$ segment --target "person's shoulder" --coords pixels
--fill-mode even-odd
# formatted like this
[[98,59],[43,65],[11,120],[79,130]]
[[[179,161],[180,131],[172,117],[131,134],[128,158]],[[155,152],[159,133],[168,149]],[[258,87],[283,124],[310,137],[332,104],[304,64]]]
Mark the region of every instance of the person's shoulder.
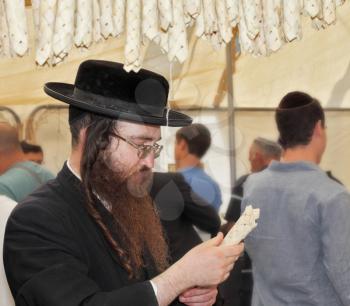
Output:
[[21,172],[16,169],[14,169],[10,168],[10,169],[0,176],[0,194],[4,195],[14,200],[16,200],[16,187],[14,186],[21,186],[27,184],[26,179]]
[[198,194],[203,196],[205,200],[214,205],[218,208],[221,204],[221,190],[219,185],[217,181],[202,169],[199,169],[199,175],[193,177],[193,178],[190,184],[194,192],[198,193]]
[[53,179],[54,177],[53,173],[43,166],[31,161],[28,161],[24,163],[25,166],[36,172],[42,176],[48,179]]
[[23,162],[19,162],[15,164],[2,175],[0,177],[3,182],[9,182],[22,180],[26,180],[27,176],[22,175],[24,174],[28,174],[28,171],[32,173],[49,176],[49,179],[54,178],[53,174],[51,172],[40,165],[31,161],[25,161]]
[[208,173],[203,169],[199,169],[200,176],[199,174],[199,176],[200,178],[205,180],[213,184],[214,185],[218,186],[218,184],[214,178]]
[[178,187],[176,188],[182,187],[186,185],[188,185],[185,180],[185,179],[181,173],[171,172],[154,172],[153,177],[153,182],[152,187],[150,192],[151,196],[153,196],[159,192],[162,189],[167,186],[172,186],[172,188]]
[[198,176],[197,169],[194,167],[187,167],[189,168],[184,168],[178,169],[176,173],[182,175],[186,181],[190,183],[191,182],[193,178]]
[[319,194],[324,198],[330,198],[340,196],[338,195],[342,195],[349,196],[350,195],[348,191],[345,186],[337,182],[329,177],[326,173],[322,171],[318,176],[318,179],[314,182],[317,187],[318,190],[319,188]]
[[246,179],[243,183],[243,187],[246,194],[247,194],[256,190],[266,190],[270,189],[272,185],[276,182],[276,178],[269,168],[267,168],[263,170],[262,171],[249,174]]
[[50,215],[55,215],[60,218],[65,216],[69,207],[59,191],[60,187],[56,179],[49,182],[43,185],[29,195],[22,201],[20,201],[13,211],[11,216],[15,217],[20,216],[25,216],[28,218],[39,218],[39,216]]
[[329,212],[329,209],[344,212],[341,214],[348,216],[350,212],[350,194],[346,188],[338,183],[333,181],[330,179],[331,181],[329,186],[332,188],[326,188],[322,193],[318,194],[318,205],[323,208],[321,209]]
[[10,188],[11,184],[9,184],[9,181],[5,178],[1,178],[0,176],[0,195],[2,195],[6,196],[10,198],[12,198],[12,190]]
[[16,168],[13,167],[9,169],[6,172],[1,175],[0,176],[0,184],[2,184],[6,185],[10,183],[18,177],[21,177],[22,175],[20,170]]
[[155,182],[156,181],[169,181],[174,180],[178,181],[180,180],[184,180],[184,176],[179,172],[154,172],[153,174]]
[[38,236],[38,239],[45,239],[50,236],[50,239],[60,239],[61,235],[66,236],[68,232],[71,237],[74,224],[78,224],[81,215],[75,214],[71,205],[62,198],[52,187],[52,183],[50,181],[28,196],[22,201],[17,204],[12,211],[7,221],[6,230],[7,239],[13,239],[14,235],[18,235],[18,233],[23,233],[24,237],[27,235],[32,236]]
[[245,183],[252,183],[252,182],[256,183],[261,182],[265,182],[267,178],[269,178],[271,175],[270,170],[271,169],[267,168],[261,171],[252,173],[246,176],[244,184]]
[[196,174],[192,176],[191,184],[192,188],[197,192],[201,192],[200,191],[205,193],[206,191],[214,189],[218,192],[220,192],[220,188],[219,185],[215,179],[209,175],[206,171],[201,168],[197,168],[196,170]]

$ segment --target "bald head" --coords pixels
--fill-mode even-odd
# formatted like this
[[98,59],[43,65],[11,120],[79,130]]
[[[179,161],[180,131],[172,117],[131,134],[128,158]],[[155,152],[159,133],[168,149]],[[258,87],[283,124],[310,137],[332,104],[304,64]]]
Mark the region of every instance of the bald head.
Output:
[[6,122],[0,122],[0,152],[4,153],[4,154],[19,150],[20,150],[20,144],[19,137],[17,129]]

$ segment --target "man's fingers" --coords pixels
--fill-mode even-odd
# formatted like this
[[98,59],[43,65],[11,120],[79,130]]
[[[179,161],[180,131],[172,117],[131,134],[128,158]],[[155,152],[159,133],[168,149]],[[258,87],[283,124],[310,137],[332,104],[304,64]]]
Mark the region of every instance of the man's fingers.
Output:
[[201,303],[202,302],[196,303],[185,303],[185,305],[190,306],[211,306],[215,304],[216,300],[216,298],[211,299],[210,301]]
[[[202,303],[206,303],[210,302],[214,299],[215,302],[217,294],[217,289],[215,288],[216,289],[212,289],[208,292],[204,294],[203,294],[188,296],[181,295],[179,299],[180,299],[181,302],[187,304],[187,305],[191,304]],[[206,305],[208,304],[203,304]]]
[[240,256],[236,256],[232,257],[229,257],[224,259],[224,265],[226,266],[231,265],[231,264],[236,262],[239,257]]
[[211,292],[217,288],[213,287],[215,288],[200,288],[196,287],[198,288],[193,288],[186,291],[182,294],[180,295],[184,297],[198,296],[207,294]]
[[216,236],[202,243],[200,246],[204,247],[213,246],[218,246],[222,243],[223,239],[224,238],[222,233],[220,231]]
[[243,252],[244,248],[244,244],[243,243],[239,243],[241,244],[230,246],[223,246],[223,250],[225,257],[239,257],[242,252]]
[[230,273],[234,266],[234,263],[228,266],[227,267],[225,270],[226,273]]
[[224,277],[223,281],[224,281],[229,277],[230,273],[229,271],[227,274],[226,272],[226,275]]

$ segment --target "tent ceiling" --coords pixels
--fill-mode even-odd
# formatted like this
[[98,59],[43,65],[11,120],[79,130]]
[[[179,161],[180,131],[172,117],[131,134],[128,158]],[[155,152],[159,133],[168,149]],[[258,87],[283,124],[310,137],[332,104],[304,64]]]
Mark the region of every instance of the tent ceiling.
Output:
[[[350,2],[346,2],[338,14],[336,25],[323,31],[314,31],[309,25],[309,20],[303,19],[304,39],[285,46],[281,51],[264,58],[256,58],[249,56],[241,55],[235,63],[234,76],[234,82],[235,102],[237,106],[246,107],[274,107],[283,94],[290,90],[300,89],[305,90],[318,97],[329,106],[336,107],[350,107],[350,39]],[[216,105],[226,106],[225,70],[226,62],[224,49],[213,51],[208,41],[198,39],[194,33],[190,31],[188,35],[189,39],[189,58],[182,64],[174,63],[171,69],[166,55],[162,54],[158,46],[152,43],[147,46],[144,61],[144,67],[159,72],[172,81],[172,91],[170,97],[174,105],[183,108],[187,108],[191,106],[210,108]],[[117,38],[110,38],[102,43],[93,45],[88,49],[73,49],[64,62],[54,67],[45,66],[39,68],[35,63],[35,50],[30,49],[27,57],[0,58],[0,105],[37,104],[43,104],[54,101],[46,96],[42,89],[44,83],[50,81],[59,81],[73,83],[77,68],[81,61],[90,58],[118,61],[123,61],[124,36]],[[169,73],[172,69],[172,79]]]

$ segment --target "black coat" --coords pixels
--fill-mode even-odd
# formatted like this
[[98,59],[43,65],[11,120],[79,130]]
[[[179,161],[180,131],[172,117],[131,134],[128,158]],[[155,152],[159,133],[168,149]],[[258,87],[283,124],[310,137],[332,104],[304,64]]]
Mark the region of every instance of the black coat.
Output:
[[[15,208],[9,219],[6,230],[4,248],[4,265],[10,287],[15,299],[17,306],[122,306],[153,306],[158,305],[153,289],[149,281],[155,274],[152,262],[148,264],[144,271],[143,279],[137,282],[128,280],[127,272],[120,266],[114,253],[108,244],[99,228],[86,211],[80,182],[65,165],[55,180],[51,181],[33,194]],[[183,305],[175,301],[173,305]]]
[[220,219],[214,208],[192,191],[191,187],[186,182],[182,175],[178,173],[155,173],[153,184],[151,191],[151,195],[155,202],[158,209],[163,227],[167,238],[171,256],[173,261],[175,261],[182,257],[185,253],[198,244],[202,242],[199,236],[192,226],[194,225],[200,229],[213,235],[217,234],[220,227]]

